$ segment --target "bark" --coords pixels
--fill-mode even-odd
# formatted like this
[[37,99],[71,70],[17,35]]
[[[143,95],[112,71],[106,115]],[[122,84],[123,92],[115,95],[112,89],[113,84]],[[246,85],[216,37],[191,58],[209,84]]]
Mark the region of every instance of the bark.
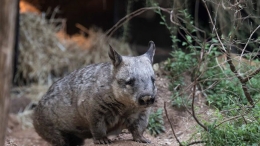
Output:
[[9,105],[10,90],[11,84],[13,61],[12,56],[13,58],[13,53],[15,41],[15,28],[17,12],[17,7],[18,1],[16,0],[0,0],[0,146],[4,145],[6,132],[8,115]]

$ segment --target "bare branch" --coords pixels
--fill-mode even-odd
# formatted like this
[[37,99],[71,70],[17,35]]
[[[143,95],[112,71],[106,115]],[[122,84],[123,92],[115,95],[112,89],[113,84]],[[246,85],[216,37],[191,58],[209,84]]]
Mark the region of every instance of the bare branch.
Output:
[[171,129],[176,140],[179,144],[180,146],[184,146],[183,145],[179,140],[176,134],[175,133],[174,129],[170,120],[168,116],[167,110],[166,107],[166,102],[164,102],[164,108],[166,116],[167,119],[170,124],[171,128]]
[[240,61],[242,57],[247,46],[248,46],[249,42],[251,39],[253,35],[260,27],[260,26],[259,24],[257,28],[256,26],[256,28],[250,35],[250,36],[247,41],[246,45],[244,47],[240,56]]
[[202,124],[197,118],[196,116],[194,107],[195,95],[196,89],[197,79],[196,77],[194,83],[193,87],[192,102],[192,115],[196,122],[206,131],[208,131],[207,127]]
[[174,24],[181,27],[182,26],[178,23],[174,21],[173,20],[173,10],[171,10],[170,15],[170,21]]
[[[229,50],[227,53],[227,61],[229,65],[231,70],[239,80],[242,86],[243,92],[245,96],[251,105],[254,106],[254,103],[252,98],[251,97],[251,96],[248,91],[245,80],[241,75],[239,75],[234,65],[230,56]],[[249,80],[247,79],[246,79],[247,81]]]

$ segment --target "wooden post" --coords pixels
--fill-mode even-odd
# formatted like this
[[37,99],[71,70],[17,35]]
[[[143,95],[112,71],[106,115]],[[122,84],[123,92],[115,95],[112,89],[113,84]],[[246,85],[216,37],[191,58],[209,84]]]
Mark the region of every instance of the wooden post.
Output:
[[18,1],[16,0],[0,0],[0,146],[3,146],[5,142],[5,136],[6,132],[8,115],[9,109],[9,102],[11,82],[12,75],[13,59],[13,53],[15,41],[15,28],[17,11],[17,7]]

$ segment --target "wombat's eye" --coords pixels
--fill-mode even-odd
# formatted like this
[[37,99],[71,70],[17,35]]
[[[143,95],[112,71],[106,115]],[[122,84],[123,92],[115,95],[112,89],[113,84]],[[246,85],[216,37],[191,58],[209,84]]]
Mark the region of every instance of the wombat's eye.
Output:
[[133,86],[135,81],[135,80],[136,79],[132,78],[124,83],[127,85]]
[[155,80],[155,79],[152,75],[151,79],[154,84]]

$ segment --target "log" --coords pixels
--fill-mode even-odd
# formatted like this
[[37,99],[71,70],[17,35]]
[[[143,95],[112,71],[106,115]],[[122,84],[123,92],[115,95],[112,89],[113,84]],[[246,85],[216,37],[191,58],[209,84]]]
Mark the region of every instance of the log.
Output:
[[7,123],[9,108],[9,103],[10,91],[12,75],[13,61],[13,53],[15,41],[15,27],[16,21],[18,0],[0,0],[0,146],[3,146],[5,142],[5,137],[6,133]]

